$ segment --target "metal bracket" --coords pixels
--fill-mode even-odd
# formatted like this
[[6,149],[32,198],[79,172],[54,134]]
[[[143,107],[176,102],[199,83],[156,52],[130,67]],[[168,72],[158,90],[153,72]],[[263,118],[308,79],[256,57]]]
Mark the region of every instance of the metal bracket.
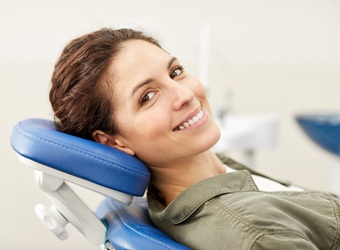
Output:
[[105,238],[106,231],[106,227],[96,216],[80,199],[66,183],[61,178],[35,170],[35,177],[37,182],[40,187],[47,195],[53,206],[47,209],[44,205],[38,204],[35,209],[36,213],[41,220],[59,239],[63,240],[67,239],[68,234],[65,228],[66,224],[69,222],[79,230],[88,240],[91,243],[98,246],[102,245]]

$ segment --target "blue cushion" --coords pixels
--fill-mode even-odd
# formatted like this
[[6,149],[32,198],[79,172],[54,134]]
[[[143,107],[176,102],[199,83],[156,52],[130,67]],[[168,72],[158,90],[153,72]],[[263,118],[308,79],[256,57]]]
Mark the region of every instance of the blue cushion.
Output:
[[109,198],[107,198],[100,206],[97,212],[97,216],[105,220],[107,224],[107,238],[116,250],[125,249],[130,249],[147,250],[151,249],[164,250],[187,250],[190,249],[178,243],[161,231],[154,227],[148,216],[146,198],[134,198],[133,202],[128,206]]
[[11,138],[11,143],[14,150],[20,155],[44,165],[48,166],[71,175],[87,180],[105,187],[135,196],[142,196],[147,188],[150,177],[150,173],[144,164],[137,158],[105,145],[92,141],[77,137],[57,131],[52,121],[40,119],[28,119],[17,123],[13,130]]

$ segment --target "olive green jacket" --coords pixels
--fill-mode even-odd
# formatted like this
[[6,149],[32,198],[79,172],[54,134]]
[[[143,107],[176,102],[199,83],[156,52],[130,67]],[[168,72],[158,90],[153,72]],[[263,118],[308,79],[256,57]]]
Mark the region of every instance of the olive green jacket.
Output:
[[188,188],[173,200],[165,209],[157,199],[157,194],[150,189],[148,195],[149,213],[154,224],[177,241],[193,249],[202,249],[207,250],[222,249],[237,250],[250,249],[254,250],[265,249],[285,250],[290,249],[340,249],[339,241],[340,200],[331,194],[311,191],[295,192],[291,191],[277,192],[265,192],[259,191],[252,178],[250,171],[246,170],[244,166],[230,159],[226,158],[222,161],[232,168],[240,170],[206,179]]

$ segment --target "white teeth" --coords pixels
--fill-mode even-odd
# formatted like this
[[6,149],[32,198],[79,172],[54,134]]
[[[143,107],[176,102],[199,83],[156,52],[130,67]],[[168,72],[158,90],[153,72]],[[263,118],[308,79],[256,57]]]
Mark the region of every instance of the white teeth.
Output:
[[189,120],[178,127],[180,129],[178,130],[182,130],[186,128],[187,128],[192,125],[199,121],[203,116],[204,112],[203,114],[203,110],[200,110],[200,111],[197,115],[190,119]]

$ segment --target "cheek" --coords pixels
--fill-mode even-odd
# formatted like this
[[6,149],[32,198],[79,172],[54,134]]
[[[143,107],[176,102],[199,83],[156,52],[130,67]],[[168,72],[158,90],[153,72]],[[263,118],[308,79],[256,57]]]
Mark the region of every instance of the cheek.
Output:
[[195,84],[192,89],[192,90],[197,98],[201,100],[208,108],[210,111],[210,106],[209,101],[207,97],[207,94],[204,86],[197,80],[196,80]]
[[207,99],[206,98],[206,92],[205,88],[202,83],[195,78],[191,76],[190,79],[190,84],[191,82],[190,87],[191,91],[193,91],[196,96],[199,97]]
[[207,99],[207,96],[206,91],[203,85],[201,84],[199,84],[197,92],[197,95],[203,98],[203,99]]
[[[153,108],[150,112],[146,112],[140,117],[136,117],[136,122],[141,131],[142,135],[151,139],[156,139],[160,136],[164,136],[167,131],[169,130],[170,126],[170,116],[166,111],[163,107],[163,109],[159,108]],[[161,104],[157,106],[161,107]]]
[[119,121],[118,126],[122,129],[120,130],[135,146],[140,148],[141,144],[147,144],[155,142],[166,135],[170,127],[169,125],[170,123],[169,115],[163,110],[157,109],[152,109],[152,111],[146,111],[128,118],[126,116],[125,122]]

